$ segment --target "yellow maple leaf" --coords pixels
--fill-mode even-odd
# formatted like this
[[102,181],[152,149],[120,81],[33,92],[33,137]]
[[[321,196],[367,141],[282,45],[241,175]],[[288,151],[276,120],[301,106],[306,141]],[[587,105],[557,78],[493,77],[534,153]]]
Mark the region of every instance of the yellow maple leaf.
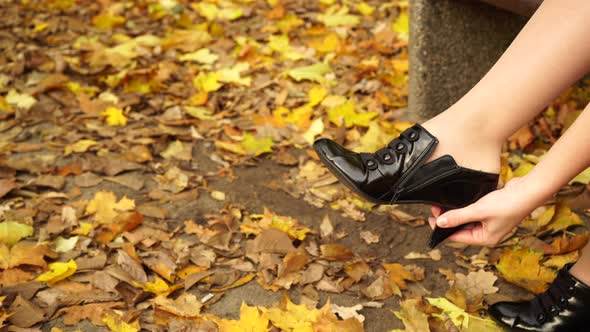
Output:
[[112,106],[108,106],[101,114],[101,116],[105,117],[105,119],[106,123],[110,126],[125,126],[127,122],[127,119],[124,114],[122,110]]
[[5,102],[9,104],[20,108],[27,109],[31,108],[37,101],[33,96],[24,93],[22,94],[18,93],[15,89],[11,89],[5,97]]
[[213,64],[218,60],[219,56],[213,53],[207,48],[202,48],[195,52],[185,54],[179,57],[179,61],[189,61],[196,62],[204,64]]
[[313,332],[313,324],[320,314],[320,310],[314,309],[310,310],[305,304],[295,305],[288,297],[284,297],[282,308],[275,308],[263,309],[273,325],[284,331],[301,332]]
[[79,235],[83,235],[85,236],[89,234],[90,232],[94,227],[91,223],[81,222],[80,221],[79,227],[71,231],[70,234]]
[[115,218],[119,215],[119,212],[129,211],[135,208],[135,201],[127,198],[128,197],[123,197],[118,203],[115,194],[111,192],[99,191],[95,195],[93,200],[89,202],[86,208],[86,213],[95,215],[94,220],[101,224],[107,224],[113,222]]
[[297,60],[305,58],[305,55],[293,51],[291,45],[289,44],[289,40],[288,35],[284,34],[279,36],[271,35],[269,39],[268,47],[272,50],[280,54],[284,59],[293,60]]
[[182,287],[182,285],[175,285],[171,286],[167,284],[164,280],[157,275],[154,275],[154,282],[147,282],[143,284],[143,285],[139,283],[134,281],[134,285],[138,287],[142,288],[146,291],[160,296],[167,296],[176,290]]
[[139,332],[140,329],[140,325],[138,320],[131,324],[128,323],[123,320],[122,316],[114,312],[110,311],[105,311],[102,320],[108,327],[111,331],[116,332]]
[[220,332],[264,332],[269,331],[269,320],[266,314],[262,312],[262,314],[256,306],[251,307],[242,302],[240,310],[240,320],[233,320],[219,319],[215,320]]
[[308,93],[308,105],[313,107],[317,105],[322,102],[327,95],[327,90],[326,88],[321,86],[316,85],[312,87]]
[[306,22],[298,17],[294,13],[289,13],[286,15],[276,23],[277,28],[283,33],[288,33],[294,29],[304,24]]
[[358,16],[349,14],[349,8],[346,6],[332,6],[326,10],[323,14],[318,15],[317,18],[321,22],[328,27],[343,26],[355,26],[360,22],[360,18]]
[[369,126],[371,120],[377,116],[377,112],[357,113],[355,110],[355,105],[352,101],[348,101],[344,103],[333,108],[328,110],[328,117],[331,122],[340,127],[344,123],[347,129],[355,125],[365,127]]
[[224,68],[218,71],[217,72],[217,77],[220,82],[227,83],[233,83],[246,86],[250,86],[251,82],[251,77],[241,77],[241,72],[248,70],[251,66],[246,62],[240,62],[230,68]]
[[76,153],[81,153],[85,152],[91,147],[98,144],[98,142],[91,140],[84,139],[72,144],[68,144],[64,149],[64,155],[67,156],[75,152]]
[[541,265],[540,261],[543,257],[543,253],[526,248],[520,248],[507,248],[503,253],[496,267],[502,274],[506,280],[521,287],[525,288],[537,294],[545,291],[549,283],[552,282],[556,275],[554,271]]
[[243,10],[241,7],[235,6],[228,6],[224,8],[221,8],[217,14],[217,18],[221,20],[228,20],[230,21],[235,20],[243,16]]
[[193,85],[198,89],[205,92],[210,92],[219,90],[224,84],[218,82],[219,75],[214,72],[208,73],[200,72],[197,77],[193,79]]
[[409,17],[407,13],[406,12],[402,12],[392,24],[391,26],[392,30],[398,33],[399,40],[400,39],[406,41],[408,41],[409,35]]
[[256,137],[248,133],[244,133],[244,139],[240,143],[246,153],[247,154],[255,157],[268,152],[272,152],[272,148],[274,143],[271,137]]
[[550,229],[554,233],[567,229],[572,226],[584,225],[583,220],[565,204],[559,204],[556,208],[555,214],[551,220],[547,225],[546,228]]
[[385,146],[393,139],[397,136],[398,132],[389,133],[384,130],[377,122],[371,122],[367,131],[359,140],[361,144],[355,148],[354,147],[354,151],[359,152],[375,151]]
[[312,65],[294,68],[288,71],[287,70],[287,75],[293,79],[298,82],[304,80],[314,81],[320,83],[324,83],[325,81],[324,75],[331,72],[331,68],[328,64],[324,63],[317,63]]
[[57,262],[49,264],[49,271],[42,274],[37,277],[36,281],[46,282],[47,284],[51,286],[58,282],[67,278],[75,273],[77,269],[77,263],[72,259],[67,262]]
[[264,214],[254,214],[250,215],[251,219],[249,222],[245,222],[240,225],[240,229],[243,233],[250,234],[259,234],[266,229],[273,228],[288,234],[291,238],[295,239],[304,240],[307,234],[312,230],[302,225],[296,220],[290,217],[277,215],[272,212],[268,209],[264,207]]
[[427,298],[428,302],[432,305],[442,310],[445,315],[439,314],[433,314],[434,317],[437,317],[443,320],[450,318],[454,325],[462,331],[469,332],[494,332],[500,330],[499,326],[493,321],[489,319],[485,319],[474,315],[471,315],[445,298]]
[[208,21],[212,21],[216,18],[219,11],[219,9],[215,4],[203,1],[199,1],[201,2],[191,4],[192,7],[203,17]]
[[375,7],[370,5],[367,3],[363,1],[356,5],[356,8],[362,15],[367,16],[371,16],[375,10]]
[[94,26],[100,29],[107,30],[111,29],[114,27],[122,25],[126,21],[125,17],[117,15],[113,15],[109,13],[105,13],[98,15],[94,16],[92,20]]
[[0,243],[6,244],[10,246],[16,243],[22,239],[33,235],[34,231],[32,226],[12,221],[6,221],[1,223],[0,224]]

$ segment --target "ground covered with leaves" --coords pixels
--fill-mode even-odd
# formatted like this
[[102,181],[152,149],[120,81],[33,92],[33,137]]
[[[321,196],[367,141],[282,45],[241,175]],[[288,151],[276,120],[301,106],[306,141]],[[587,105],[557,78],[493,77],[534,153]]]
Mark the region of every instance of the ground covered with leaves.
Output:
[[[585,226],[590,171],[580,175],[552,201],[539,208],[497,248],[474,248],[451,242],[429,252],[426,245],[430,229],[424,223],[429,211],[423,207],[374,206],[353,195],[322,167],[309,145],[319,136],[330,137],[357,151],[375,151],[412,124],[403,120],[407,104],[408,30],[407,1],[320,0],[316,1],[144,0],[136,1],[24,0],[0,2],[0,302],[0,331],[319,331],[497,331],[497,327],[485,316],[485,307],[497,300],[526,298],[545,290],[563,264],[575,261],[588,238]],[[567,91],[538,118],[507,141],[503,157],[502,182],[527,173],[586,105],[589,90],[582,84]]]

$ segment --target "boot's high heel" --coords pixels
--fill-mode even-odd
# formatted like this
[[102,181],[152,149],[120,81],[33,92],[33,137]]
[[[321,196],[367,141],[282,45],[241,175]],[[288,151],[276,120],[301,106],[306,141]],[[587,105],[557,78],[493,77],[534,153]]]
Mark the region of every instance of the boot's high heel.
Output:
[[497,302],[488,309],[489,315],[501,325],[510,331],[568,332],[581,331],[590,331],[589,319],[590,307],[590,287],[573,276],[568,272],[573,264],[567,264],[559,273],[546,292],[529,301],[519,302]]
[[[438,144],[438,140],[420,125],[415,125],[403,132],[386,146],[374,153],[359,153],[353,152],[328,139],[319,139],[314,144],[314,148],[321,160],[336,177],[355,192],[369,201],[380,204],[409,203],[421,203],[437,205],[447,210],[467,206],[497,188],[498,174],[494,174],[470,169],[459,166],[451,156],[447,155],[427,163],[426,162]],[[461,226],[453,228],[434,228],[429,245],[434,247],[460,228]]]

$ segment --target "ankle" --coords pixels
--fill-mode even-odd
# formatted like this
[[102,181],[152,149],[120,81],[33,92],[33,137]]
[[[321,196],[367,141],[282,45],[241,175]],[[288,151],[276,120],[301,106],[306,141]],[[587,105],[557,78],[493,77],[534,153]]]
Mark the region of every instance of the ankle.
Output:
[[569,271],[569,273],[577,279],[585,284],[585,285],[590,286],[590,270],[589,270],[582,266],[578,263],[576,263]]

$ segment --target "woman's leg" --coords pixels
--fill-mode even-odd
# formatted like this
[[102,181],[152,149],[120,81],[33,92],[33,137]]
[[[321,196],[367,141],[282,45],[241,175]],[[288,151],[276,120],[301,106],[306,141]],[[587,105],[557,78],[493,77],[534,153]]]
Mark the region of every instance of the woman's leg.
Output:
[[582,253],[580,258],[572,268],[571,267],[570,273],[575,276],[587,285],[590,285],[590,243],[583,248]]
[[540,7],[499,60],[473,89],[446,111],[422,125],[441,141],[431,159],[437,158],[445,154],[450,154],[463,166],[493,172],[499,172],[499,155],[502,145],[509,136],[529,121],[553,100],[557,95],[590,70],[590,44],[587,39],[590,34],[590,0],[545,0]]

